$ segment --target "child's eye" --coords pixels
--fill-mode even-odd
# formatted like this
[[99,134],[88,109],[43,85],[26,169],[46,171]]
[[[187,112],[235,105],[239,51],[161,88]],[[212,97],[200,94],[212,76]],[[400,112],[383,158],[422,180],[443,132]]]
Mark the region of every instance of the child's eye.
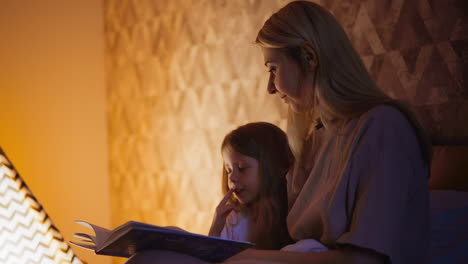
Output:
[[276,67],[270,67],[268,71],[268,72],[273,73],[277,72],[276,71]]

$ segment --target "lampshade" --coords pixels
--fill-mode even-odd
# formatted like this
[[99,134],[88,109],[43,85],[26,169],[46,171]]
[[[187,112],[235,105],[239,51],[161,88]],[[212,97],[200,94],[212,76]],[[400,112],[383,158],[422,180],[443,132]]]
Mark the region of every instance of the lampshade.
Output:
[[84,263],[74,253],[39,202],[34,196],[5,154],[0,147],[0,263],[5,264],[29,264],[35,263],[46,264],[50,263],[59,264],[71,263],[76,264]]

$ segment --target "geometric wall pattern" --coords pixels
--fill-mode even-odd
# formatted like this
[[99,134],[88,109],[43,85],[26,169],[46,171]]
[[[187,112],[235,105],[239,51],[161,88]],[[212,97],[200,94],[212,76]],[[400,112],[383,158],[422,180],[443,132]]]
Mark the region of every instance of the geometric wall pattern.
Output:
[[[224,135],[232,129],[247,122],[264,120],[286,128],[286,108],[278,99],[266,93],[267,75],[261,52],[253,43],[258,30],[269,16],[289,1],[271,0],[230,1],[226,0],[187,0],[155,1],[127,0],[116,1],[107,0],[104,5],[105,17],[106,55],[109,142],[113,224],[117,225],[129,219],[134,219],[165,225],[178,225],[195,232],[207,233],[213,212],[221,196],[220,185],[221,159],[218,147]],[[467,0],[359,0],[355,1],[323,0],[317,2],[330,10],[342,24],[378,85],[390,95],[408,102],[434,141],[439,143],[460,142],[468,139],[468,94],[467,77],[468,39]]]
[[1,149],[0,147],[0,263],[11,264],[64,264],[68,263],[75,264],[79,264],[83,263],[74,253],[41,205],[34,196]]
[[344,26],[378,86],[394,97],[405,101],[411,105],[420,121],[436,144],[468,143],[468,4],[466,0],[394,0],[388,1],[374,0],[364,1],[325,1],[321,3],[332,11]]

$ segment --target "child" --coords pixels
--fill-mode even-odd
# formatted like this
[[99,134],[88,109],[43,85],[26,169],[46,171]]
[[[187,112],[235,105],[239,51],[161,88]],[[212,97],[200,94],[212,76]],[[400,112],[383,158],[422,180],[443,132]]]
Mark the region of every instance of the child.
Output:
[[[325,246],[313,239],[304,239],[293,244],[288,232],[286,221],[288,212],[287,181],[286,176],[294,163],[294,157],[288,144],[286,134],[279,128],[269,123],[259,122],[241,126],[227,134],[222,142],[221,149],[224,164],[222,185],[224,197],[217,207],[209,235],[228,239],[249,241],[255,243],[257,249],[279,249],[287,251],[304,252],[319,252],[328,250]],[[163,251],[146,251],[132,257],[127,263],[152,263],[156,260],[160,262],[195,263],[207,263],[186,255]]]
[[286,175],[292,167],[294,162],[294,157],[289,146],[286,134],[276,126],[268,123],[260,122],[246,124],[232,131],[224,138],[221,148],[224,163],[223,174],[223,191],[225,196],[217,207],[214,220],[210,230],[210,235],[229,239],[249,241],[255,243],[257,249],[279,249],[291,242],[286,223],[286,217],[288,212],[287,189]]

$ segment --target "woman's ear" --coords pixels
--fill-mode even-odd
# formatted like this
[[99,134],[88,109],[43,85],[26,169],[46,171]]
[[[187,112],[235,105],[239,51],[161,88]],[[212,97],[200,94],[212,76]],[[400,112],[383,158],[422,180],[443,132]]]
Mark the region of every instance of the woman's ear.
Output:
[[305,41],[300,46],[304,64],[307,71],[309,71],[314,72],[318,66],[319,65],[318,56],[315,48],[311,42]]

